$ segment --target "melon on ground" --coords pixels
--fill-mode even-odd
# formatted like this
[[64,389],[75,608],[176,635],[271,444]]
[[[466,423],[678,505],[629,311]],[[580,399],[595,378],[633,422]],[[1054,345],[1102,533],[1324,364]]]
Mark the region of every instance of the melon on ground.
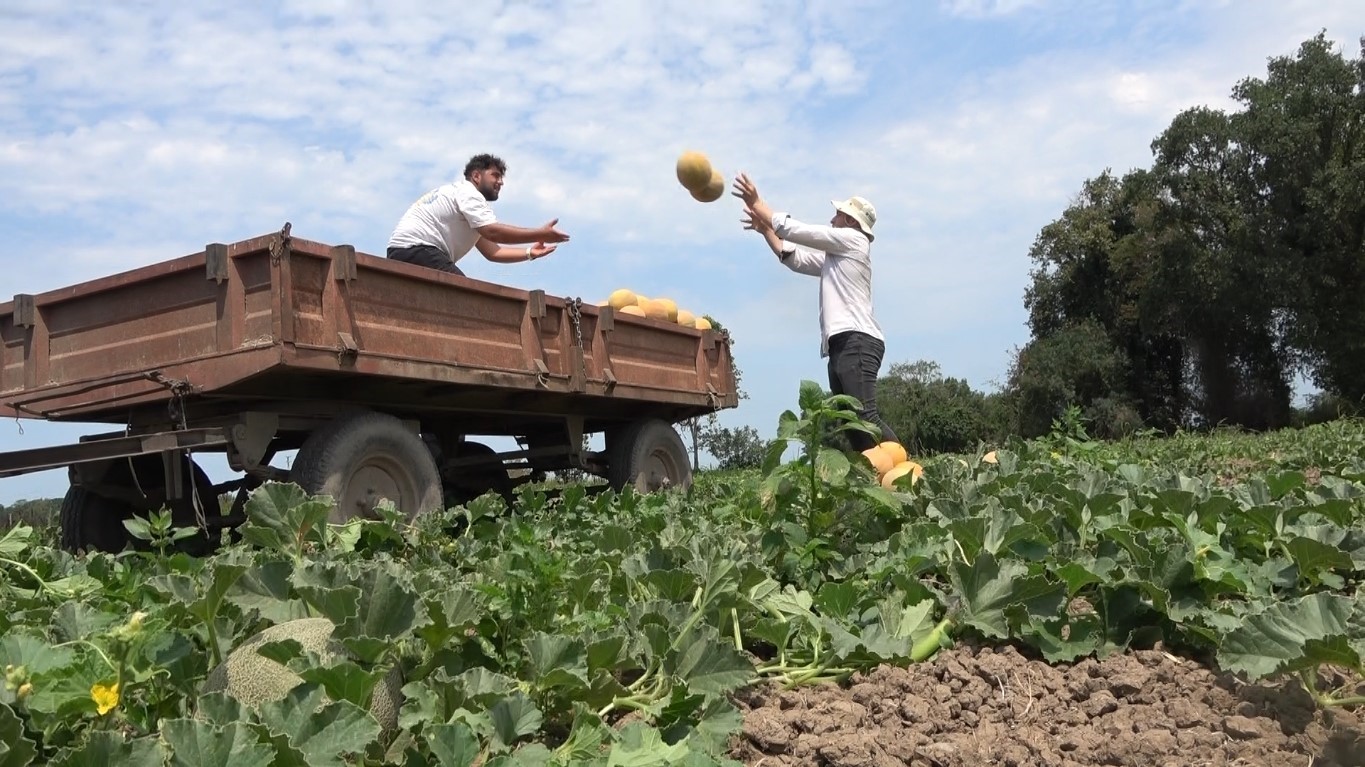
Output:
[[[257,648],[264,644],[287,639],[297,640],[304,649],[318,654],[327,660],[350,655],[344,646],[332,638],[334,624],[326,618],[305,618],[277,624],[249,638],[229,654],[222,663],[210,672],[201,689],[201,694],[222,691],[244,705],[255,708],[265,703],[282,699],[295,687],[303,682],[302,678],[282,665],[257,653]],[[396,731],[399,710],[404,700],[400,690],[404,682],[396,666],[375,688],[368,708],[386,734]]]
[[900,443],[893,441],[882,441],[879,446],[888,452],[892,457],[896,465],[908,460],[908,455],[906,450]]
[[875,446],[862,451],[862,453],[868,460],[876,471],[879,477],[890,471],[896,464],[891,454],[880,446]]
[[912,486],[922,476],[923,470],[921,465],[913,461],[906,460],[899,463],[881,476],[881,485],[888,490],[893,488],[896,481],[907,474],[911,476]]
[[682,153],[676,162],[676,174],[680,183],[691,192],[706,187],[712,178],[713,170],[708,158],[701,152],[689,150]]
[[723,195],[725,186],[725,177],[717,170],[713,170],[710,180],[702,187],[695,189],[690,189],[689,191],[693,198],[700,202],[707,203],[713,202],[717,200]]

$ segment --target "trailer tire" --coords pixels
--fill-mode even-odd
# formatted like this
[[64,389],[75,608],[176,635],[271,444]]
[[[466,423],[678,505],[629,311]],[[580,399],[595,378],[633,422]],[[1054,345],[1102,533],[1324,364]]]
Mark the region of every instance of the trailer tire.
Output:
[[[60,547],[72,553],[82,550],[116,553],[130,546],[142,550],[151,550],[150,544],[133,538],[122,523],[137,514],[146,515],[128,500],[101,495],[93,490],[73,484],[64,497],[60,512]],[[160,454],[152,453],[114,460],[101,482],[135,491],[139,486],[151,496],[167,496]],[[188,457],[182,456],[184,471],[191,476],[206,518],[220,515],[219,503],[211,481],[203,470]],[[174,550],[197,556],[209,555],[216,549],[217,541],[202,529],[198,534],[177,541],[171,546]],[[190,494],[184,493],[179,501],[158,505],[171,507],[173,524],[178,527],[197,527],[197,517]]]
[[[467,503],[489,492],[494,492],[506,499],[511,499],[513,485],[510,476],[504,467],[491,465],[478,467],[458,468],[443,471],[443,480],[449,505],[453,506]],[[449,458],[454,459],[478,457],[494,457],[498,453],[492,447],[483,443],[465,440],[459,443]]]
[[372,508],[382,498],[388,497],[409,518],[441,509],[443,502],[440,475],[430,451],[419,435],[406,428],[398,418],[379,412],[360,412],[342,416],[313,431],[301,446],[291,469],[291,479],[310,494],[331,496],[337,502],[330,517],[333,523],[342,523],[356,517],[372,517]]
[[688,489],[692,481],[692,472],[685,445],[672,425],[660,419],[644,419],[631,424],[612,437],[609,453],[608,483],[614,489],[618,491],[629,485],[642,493],[668,488]]

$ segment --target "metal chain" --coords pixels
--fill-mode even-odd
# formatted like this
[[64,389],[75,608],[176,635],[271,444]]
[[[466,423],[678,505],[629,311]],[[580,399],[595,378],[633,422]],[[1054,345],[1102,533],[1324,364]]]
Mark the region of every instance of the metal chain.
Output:
[[575,333],[576,344],[579,349],[584,349],[583,345],[581,321],[581,306],[582,302],[580,297],[576,297],[567,303],[567,307],[570,321]]
[[[187,395],[194,393],[194,386],[187,381],[163,377],[158,371],[148,375],[171,391],[172,397],[168,405],[168,414],[182,432],[188,429],[185,400]],[[207,533],[208,525],[204,508],[204,501],[200,498],[193,470],[192,452],[188,448],[181,451],[186,459],[189,468],[187,479],[189,487],[189,498],[195,513],[196,523],[201,531]]]

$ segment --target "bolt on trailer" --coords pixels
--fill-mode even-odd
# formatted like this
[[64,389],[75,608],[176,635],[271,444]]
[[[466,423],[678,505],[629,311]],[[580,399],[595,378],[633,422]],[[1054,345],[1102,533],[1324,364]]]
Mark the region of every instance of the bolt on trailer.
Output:
[[[674,424],[739,404],[728,334],[615,312],[611,308],[450,274],[294,237],[288,223],[280,231],[230,244],[209,244],[201,252],[0,304],[0,417],[111,425],[72,444],[0,453],[0,477],[68,466],[70,485],[61,509],[62,544],[69,549],[119,550],[130,543],[122,520],[168,507],[176,524],[200,529],[187,548],[209,549],[222,528],[240,524],[247,494],[266,481],[289,481],[335,500],[334,522],[368,515],[386,498],[410,518],[545,477],[546,472],[575,469],[642,492],[691,484],[691,464]],[[214,485],[194,459],[201,453],[221,453],[238,477]],[[519,449],[496,452],[482,437],[513,437]],[[270,464],[277,453],[298,450],[288,469]],[[588,450],[586,436],[603,434],[605,450]],[[235,492],[230,508],[220,509],[218,497]]]

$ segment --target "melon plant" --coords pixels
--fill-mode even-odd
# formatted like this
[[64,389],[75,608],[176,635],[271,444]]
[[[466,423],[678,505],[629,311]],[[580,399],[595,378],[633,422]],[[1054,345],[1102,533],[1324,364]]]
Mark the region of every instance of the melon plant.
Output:
[[[281,699],[305,680],[291,669],[257,652],[261,647],[275,641],[296,640],[306,653],[316,653],[324,663],[353,656],[332,636],[335,626],[328,618],[303,618],[274,625],[249,638],[229,654],[226,659],[209,673],[201,689],[201,695],[221,691],[243,704],[255,708],[263,704]],[[397,730],[399,708],[403,701],[401,690],[403,683],[399,670],[396,666],[374,690],[368,709],[386,734]]]

